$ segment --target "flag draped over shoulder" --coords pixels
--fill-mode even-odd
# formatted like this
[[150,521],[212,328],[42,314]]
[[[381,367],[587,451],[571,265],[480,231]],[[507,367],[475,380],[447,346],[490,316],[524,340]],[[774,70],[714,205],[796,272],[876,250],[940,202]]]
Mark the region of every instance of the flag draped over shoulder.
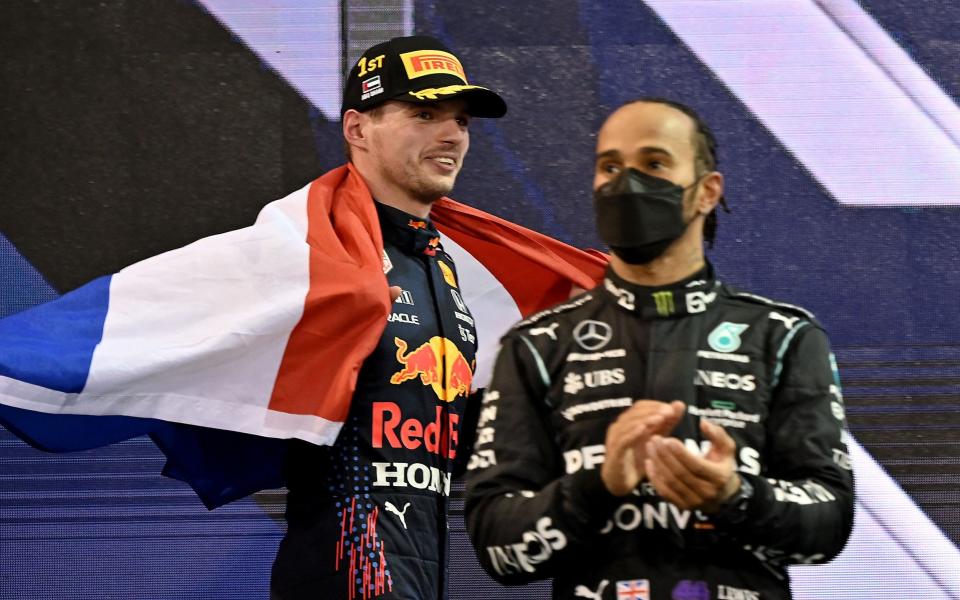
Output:
[[[164,474],[187,481],[210,508],[262,489],[279,486],[285,438],[298,438],[318,444],[332,444],[346,418],[361,363],[377,344],[391,309],[382,263],[383,248],[378,219],[369,191],[351,165],[331,171],[300,190],[265,206],[253,226],[202,239],[182,248],[153,257],[88,284],[56,300],[0,320],[0,422],[31,445],[50,451],[81,450],[148,433],[168,458]],[[476,274],[475,294],[465,294],[489,349],[508,325],[503,315],[524,316],[566,299],[572,286],[591,288],[602,276],[606,260],[448,199],[437,201],[431,215],[451,249],[466,286]],[[487,312],[501,315],[488,325],[481,315]]]

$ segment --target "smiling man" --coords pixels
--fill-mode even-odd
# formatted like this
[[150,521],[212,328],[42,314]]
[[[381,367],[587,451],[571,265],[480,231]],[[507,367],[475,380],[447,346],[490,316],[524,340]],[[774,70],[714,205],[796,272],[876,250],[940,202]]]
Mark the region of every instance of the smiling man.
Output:
[[468,530],[485,570],[508,585],[554,577],[554,598],[661,600],[789,599],[788,564],[825,562],[841,550],[853,525],[852,475],[843,437],[842,396],[826,334],[806,310],[739,291],[720,282],[704,255],[704,241],[712,242],[716,227],[715,207],[722,202],[723,178],[716,170],[716,139],[692,109],[666,99],[644,99],[621,106],[606,121],[598,134],[594,181],[594,205],[599,232],[614,254],[603,284],[520,323],[505,337],[484,402],[468,474],[466,509]]
[[350,166],[345,185],[353,187],[341,200],[373,196],[384,246],[383,269],[395,300],[385,330],[360,369],[347,420],[333,447],[291,441],[286,467],[288,530],[274,563],[271,585],[273,599],[360,598],[434,599],[446,597],[447,513],[450,478],[470,452],[461,441],[461,434],[469,435],[476,417],[468,402],[477,348],[475,322],[460,293],[456,265],[442,247],[440,235],[429,218],[432,205],[451,191],[469,148],[469,121],[476,117],[500,117],[507,111],[504,101],[493,91],[469,84],[459,59],[433,37],[418,36],[392,39],[367,50],[350,72],[344,91],[342,125]]
[[425,104],[391,101],[364,114],[353,109],[344,115],[344,128],[346,140],[357,149],[351,152],[353,163],[370,188],[374,198],[388,198],[382,202],[422,218],[428,217],[432,202],[451,191],[469,146],[469,133],[468,126],[471,114],[466,100],[454,99]]

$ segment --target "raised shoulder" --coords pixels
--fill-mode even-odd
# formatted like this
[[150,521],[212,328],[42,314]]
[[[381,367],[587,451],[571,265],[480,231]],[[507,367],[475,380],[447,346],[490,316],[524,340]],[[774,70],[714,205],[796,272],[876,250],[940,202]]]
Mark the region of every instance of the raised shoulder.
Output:
[[739,303],[761,307],[776,311],[782,313],[786,313],[790,316],[809,321],[814,324],[818,324],[814,315],[809,311],[799,306],[775,300],[759,295],[739,290],[730,286],[725,286],[728,297]]
[[571,312],[591,302],[594,298],[594,292],[588,291],[580,294],[562,303],[534,314],[514,325],[508,333],[535,328],[537,325],[560,315]]

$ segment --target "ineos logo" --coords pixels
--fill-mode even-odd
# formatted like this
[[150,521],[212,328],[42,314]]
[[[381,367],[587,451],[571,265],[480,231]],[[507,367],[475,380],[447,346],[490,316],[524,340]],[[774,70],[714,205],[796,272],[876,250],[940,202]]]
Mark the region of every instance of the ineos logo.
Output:
[[606,323],[594,320],[586,320],[579,323],[573,331],[574,340],[583,348],[591,351],[600,349],[607,345],[611,339],[612,335],[611,327]]

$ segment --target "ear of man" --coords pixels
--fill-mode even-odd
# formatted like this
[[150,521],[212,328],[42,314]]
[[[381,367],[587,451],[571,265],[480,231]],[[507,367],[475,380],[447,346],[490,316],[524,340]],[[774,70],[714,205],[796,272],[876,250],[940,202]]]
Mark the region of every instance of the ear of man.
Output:
[[342,130],[349,157],[354,147],[362,149],[366,148],[368,143],[364,130],[365,120],[370,117],[353,109],[349,109],[343,114],[342,121]]
[[707,215],[714,211],[723,195],[724,180],[722,174],[716,171],[713,171],[705,175],[701,183],[701,192],[698,197],[697,202],[697,209],[700,214]]

